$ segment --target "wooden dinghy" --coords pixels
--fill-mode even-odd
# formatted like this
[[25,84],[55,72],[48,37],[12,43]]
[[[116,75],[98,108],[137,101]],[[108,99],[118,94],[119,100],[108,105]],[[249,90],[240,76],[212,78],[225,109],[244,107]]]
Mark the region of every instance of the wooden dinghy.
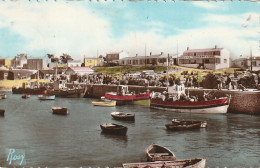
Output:
[[168,149],[167,148],[157,144],[153,144],[149,146],[146,150],[147,160],[150,161],[172,161],[176,160],[176,158],[173,152]]
[[126,135],[128,128],[122,125],[120,125],[112,123],[104,123],[106,124],[101,124],[100,126],[103,133],[112,134],[122,135]]
[[199,126],[202,128],[206,128],[207,126],[207,121],[192,120],[180,119],[173,119],[172,122],[173,123],[190,124],[198,123],[202,124]]
[[182,160],[174,161],[166,161],[150,162],[132,163],[124,163],[122,164],[123,168],[205,168],[206,164],[206,159],[199,158],[195,158],[193,159]]
[[92,105],[97,106],[99,106],[112,107],[116,106],[116,101],[106,100],[102,99],[97,101],[92,101]]
[[0,116],[4,116],[5,112],[5,110],[4,109],[0,109]]
[[114,119],[119,120],[130,121],[134,121],[135,119],[135,115],[134,114],[119,112],[111,112],[111,115]]
[[0,99],[6,99],[7,98],[6,94],[0,94]]
[[64,115],[65,115],[69,114],[66,107],[51,107],[53,112],[53,114]]
[[167,129],[168,130],[175,131],[184,130],[197,129],[201,128],[201,123],[173,123],[169,124],[165,124],[165,125]]
[[55,95],[49,95],[45,94],[43,95],[39,95],[38,98],[40,100],[55,100]]
[[25,99],[30,97],[30,95],[28,94],[23,94],[21,97]]

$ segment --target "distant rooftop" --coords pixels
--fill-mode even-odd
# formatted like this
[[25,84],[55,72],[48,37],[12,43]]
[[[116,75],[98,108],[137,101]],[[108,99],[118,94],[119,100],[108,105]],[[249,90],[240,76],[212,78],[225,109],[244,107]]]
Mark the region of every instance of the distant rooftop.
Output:
[[185,51],[184,52],[184,53],[191,52],[207,52],[214,51],[212,52],[216,51],[219,51],[223,49],[224,48],[208,48],[206,49],[189,49]]

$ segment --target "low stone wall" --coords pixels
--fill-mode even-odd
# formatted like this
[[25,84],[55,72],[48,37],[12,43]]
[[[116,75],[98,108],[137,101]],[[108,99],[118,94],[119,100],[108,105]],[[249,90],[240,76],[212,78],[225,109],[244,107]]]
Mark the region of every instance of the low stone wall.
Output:
[[[214,96],[212,97],[223,97],[227,95],[231,95],[231,100],[230,105],[228,111],[230,113],[234,113],[255,114],[260,114],[260,91],[248,91],[226,90],[220,90],[200,89],[186,89],[186,93],[188,90],[191,96],[195,95],[202,96],[204,91],[209,92]],[[99,98],[105,94],[107,92],[116,92],[117,90],[117,85],[87,85],[87,87],[86,92],[84,97]],[[129,86],[129,92],[133,92],[138,93],[145,92],[149,89],[150,92],[154,91],[157,92],[161,92],[167,89],[164,87],[155,87],[133,86]]]

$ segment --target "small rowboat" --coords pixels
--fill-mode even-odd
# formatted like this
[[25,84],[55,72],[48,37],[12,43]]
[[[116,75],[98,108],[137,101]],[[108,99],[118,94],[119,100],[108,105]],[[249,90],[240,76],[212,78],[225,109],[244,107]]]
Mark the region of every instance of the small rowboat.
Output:
[[23,97],[25,99],[30,97],[30,95],[29,94],[26,94],[22,95],[22,99]]
[[39,95],[38,98],[40,100],[55,100],[55,95],[47,95],[43,94],[45,95]]
[[146,150],[147,158],[147,160],[152,162],[157,161],[172,161],[176,160],[176,157],[173,152],[168,149],[167,148],[156,144],[154,144],[150,145]]
[[206,159],[199,158],[195,158],[193,159],[182,160],[174,161],[166,161],[150,162],[132,163],[124,163],[122,164],[123,168],[205,168],[206,164]]
[[5,110],[4,109],[0,109],[0,114],[2,117],[5,113]]
[[53,112],[53,114],[65,115],[69,114],[66,107],[51,107]]
[[193,129],[197,129],[201,128],[201,123],[199,122],[195,123],[177,123],[165,124],[165,125],[168,131],[169,130],[173,131],[186,130]]
[[135,119],[135,115],[134,114],[119,112],[111,112],[111,115],[114,119],[119,120],[130,121],[134,121]]
[[0,99],[6,99],[7,98],[6,94],[0,94]]
[[173,119],[172,122],[173,123],[180,123],[184,125],[186,124],[187,126],[187,124],[200,123],[200,125],[201,123],[200,128],[206,128],[207,126],[207,121],[203,121],[193,120],[177,119]]
[[101,101],[92,101],[92,104],[95,106],[101,106],[112,107],[116,106],[116,101],[112,101],[108,100],[104,101],[103,100]]
[[126,135],[128,128],[124,126],[115,124],[113,123],[104,123],[106,124],[101,124],[100,126],[101,128],[103,133],[112,134],[122,135]]

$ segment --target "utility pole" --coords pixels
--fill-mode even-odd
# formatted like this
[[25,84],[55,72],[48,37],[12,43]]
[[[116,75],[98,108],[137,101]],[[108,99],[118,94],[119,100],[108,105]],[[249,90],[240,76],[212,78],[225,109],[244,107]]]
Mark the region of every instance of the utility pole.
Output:
[[146,42],[145,44],[145,67],[146,65]]
[[177,41],[177,57],[176,64],[179,65],[178,54],[178,39]]
[[251,73],[252,71],[252,59],[253,61],[252,56],[252,48],[250,46],[250,53],[251,65]]

